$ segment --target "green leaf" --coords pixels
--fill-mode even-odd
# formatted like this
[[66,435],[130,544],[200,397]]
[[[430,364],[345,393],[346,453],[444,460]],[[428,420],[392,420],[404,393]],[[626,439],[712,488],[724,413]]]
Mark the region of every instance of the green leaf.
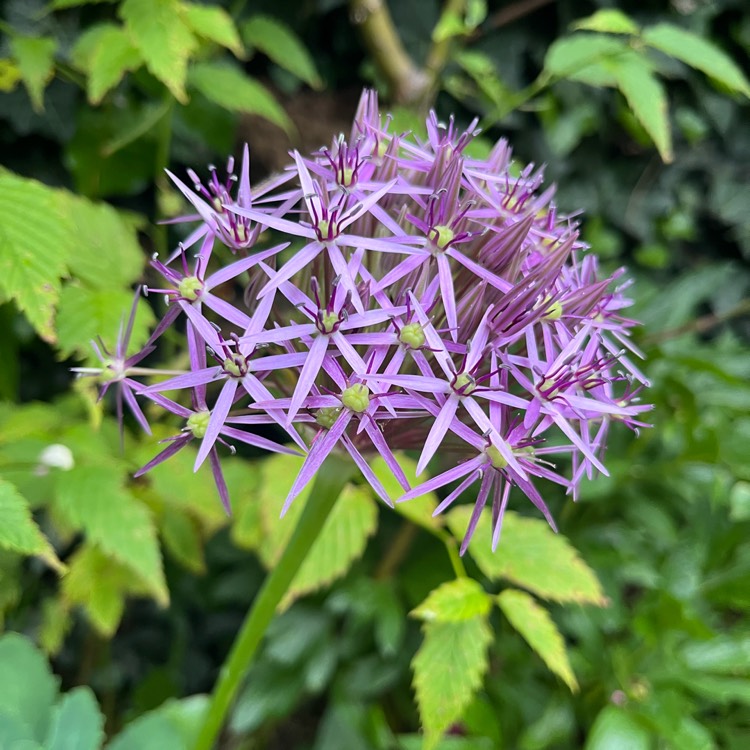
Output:
[[74,64],[88,75],[87,87],[88,99],[93,104],[99,104],[106,93],[120,82],[126,72],[136,70],[143,62],[142,56],[122,27],[109,23],[92,26],[79,37],[71,53]]
[[183,16],[183,8],[179,0],[124,0],[118,11],[133,42],[140,52],[150,72],[157,78],[164,83],[177,100],[183,103],[187,101],[185,86],[188,60],[196,45],[196,41]]
[[[513,511],[507,511],[504,516],[502,537],[495,553],[491,548],[491,524],[487,514],[483,514],[473,535],[469,551],[484,574],[495,580],[503,578],[523,587],[543,598],[554,601],[596,604],[602,606],[607,603],[595,574],[581,559],[565,537],[554,533],[544,521],[522,517]],[[448,524],[453,534],[460,538],[464,533],[473,509],[468,506],[459,506],[448,513]]]
[[258,115],[276,124],[288,133],[294,131],[294,126],[283,109],[276,101],[273,96],[263,85],[247,76],[237,67],[231,64],[204,62],[193,65],[189,72],[189,83],[209,100],[228,110]]
[[432,32],[432,41],[436,43],[440,43],[465,34],[469,32],[466,23],[460,14],[449,9],[442,13]]
[[189,746],[183,739],[177,727],[166,717],[157,712],[151,712],[140,717],[131,723],[106,746],[106,750],[186,750]]
[[616,34],[636,35],[640,31],[639,27],[631,18],[621,11],[617,9],[601,9],[593,14],[574,23],[571,28],[578,30],[586,30]]
[[[227,524],[229,519],[221,504],[210,471],[193,472],[196,450],[191,446],[186,446],[168,461],[152,469],[142,480],[148,482],[156,502],[162,503],[181,513],[187,513],[199,522],[207,536]],[[255,501],[258,479],[256,464],[231,459],[222,459],[222,466],[233,506]],[[174,434],[174,430],[168,430],[155,425],[153,441],[142,445],[135,460],[140,464],[146,464],[160,448],[156,441]]]
[[6,172],[0,172],[0,291],[13,298],[42,338],[53,343],[56,335],[53,326],[54,311],[59,295],[61,277],[67,273],[67,263],[75,247],[73,227],[64,209],[64,201],[57,192],[33,180],[28,180]]
[[17,84],[21,79],[21,73],[17,64],[7,57],[0,59],[0,92],[8,93],[15,90]]
[[421,604],[411,612],[412,615],[427,622],[458,622],[479,617],[485,617],[490,611],[492,604],[492,600],[477,581],[467,577],[463,577],[445,583],[433,590]]
[[442,734],[459,719],[481,685],[488,666],[488,646],[492,639],[492,632],[485,617],[475,617],[471,619],[451,622],[431,622],[424,625],[424,639],[412,662],[414,673],[414,685],[424,736],[424,750],[433,750],[437,745]]
[[[547,74],[559,78],[568,78],[574,80],[580,80],[581,75],[586,76],[586,72],[596,68],[604,60],[610,59],[631,51],[627,44],[619,39],[604,35],[588,33],[571,35],[555,41],[548,50],[544,62],[544,69]],[[612,85],[600,83],[595,85]]]
[[54,709],[50,727],[45,744],[45,750],[98,750],[104,738],[104,720],[95,697],[90,688],[82,686],[68,692]]
[[661,23],[643,30],[642,40],[648,45],[663,52],[704,73],[729,88],[750,97],[750,83],[740,68],[723,50],[704,38],[687,30],[668,23]]
[[166,605],[168,597],[154,522],[149,510],[124,489],[121,476],[104,466],[77,467],[59,476],[55,501],[55,507],[73,527],[85,531],[88,540],[96,544],[103,551],[139,575],[159,602]]
[[34,522],[27,502],[12,484],[0,478],[0,548],[26,555],[38,555],[60,572],[64,567],[57,557],[53,548]]
[[67,606],[61,597],[43,599],[41,610],[41,619],[38,636],[39,645],[47,655],[55,655],[59,653],[63,645],[65,637],[73,625],[73,621]]
[[497,603],[510,622],[534,651],[539,655],[551,671],[558,675],[574,693],[578,689],[578,685],[568,660],[564,641],[548,611],[540,605],[526,592],[507,588],[497,596]]
[[[363,553],[369,537],[375,532],[377,524],[377,505],[367,488],[347,484],[281,603],[282,608],[287,607],[294,599],[323,587],[344,574]],[[285,549],[309,496],[312,484],[295,501],[285,516],[279,517],[292,479],[298,472],[304,459],[292,456],[278,455],[263,461],[259,491],[254,501],[260,507],[263,535],[258,552],[266,567],[273,567]]]
[[35,110],[39,112],[43,110],[44,90],[54,75],[54,57],[57,47],[57,42],[53,39],[45,37],[12,36],[10,40],[11,51],[17,63],[19,72],[28,92]]
[[192,31],[198,36],[218,44],[230,50],[238,57],[243,57],[244,49],[238,31],[232,18],[224,9],[216,6],[211,6],[183,3],[185,21]]
[[612,60],[608,66],[616,81],[616,85],[624,96],[634,114],[654,142],[664,163],[669,163],[673,160],[671,134],[668,113],[668,102],[664,87],[644,60],[630,56],[626,59]]
[[[395,504],[395,511],[413,523],[431,531],[439,530],[443,525],[443,516],[433,516],[433,513],[439,502],[437,495],[433,492],[405,502]],[[383,458],[378,456],[369,463],[371,468],[392,500],[396,500],[405,492]],[[415,487],[420,483],[416,477],[416,461],[403,453],[396,453],[395,457],[399,463],[410,485]]]
[[0,682],[0,713],[17,719],[28,731],[30,736],[41,742],[44,738],[49,727],[51,710],[58,690],[57,680],[52,674],[45,657],[26,637],[15,633],[8,633],[0,637],[0,661],[3,678]]
[[[136,229],[133,221],[106,203],[95,203],[67,193],[62,196],[66,203],[66,209],[76,233],[76,252],[71,256],[68,265],[71,274],[95,289],[111,290],[116,287],[128,286],[141,277],[147,258],[138,240]],[[106,258],[106,273],[102,272],[102,263]],[[130,305],[129,301],[123,311],[129,311]],[[118,304],[113,300],[113,307]]]
[[[58,347],[62,355],[67,356],[76,353],[84,357],[90,356],[91,350],[90,341],[99,335],[110,348],[114,346],[120,326],[129,314],[133,299],[133,292],[109,289],[92,289],[79,284],[67,284],[62,291],[56,322],[58,330]],[[141,299],[138,304],[138,309],[132,342],[134,350],[147,339],[149,330],[154,321],[153,311],[145,300]]]
[[102,636],[109,638],[113,636],[120,622],[124,609],[126,596],[130,594],[143,596],[151,593],[141,580],[133,575],[132,570],[119,563],[96,546],[86,543],[80,547],[70,559],[68,573],[62,580],[61,590],[62,598],[66,608],[81,606],[89,620]]
[[728,635],[721,635],[704,642],[694,641],[687,643],[681,652],[681,659],[689,669],[696,671],[719,674],[741,675],[750,674],[750,635],[733,637]]
[[205,573],[205,566],[202,539],[196,523],[191,517],[172,508],[166,506],[159,521],[159,530],[165,547],[178,562],[193,573],[200,574]]
[[267,16],[259,15],[251,17],[242,27],[242,35],[246,43],[260,50],[275,63],[309,85],[314,89],[321,89],[323,85],[312,58],[302,42],[288,26],[277,19]]
[[607,705],[598,715],[588,735],[585,746],[585,750],[651,750],[652,744],[649,733],[638,721],[625,710],[613,705]]

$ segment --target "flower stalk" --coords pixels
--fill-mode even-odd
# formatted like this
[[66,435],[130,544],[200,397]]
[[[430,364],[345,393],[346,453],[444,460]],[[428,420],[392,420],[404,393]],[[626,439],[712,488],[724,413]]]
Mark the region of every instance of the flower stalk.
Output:
[[277,608],[324,526],[339,496],[353,473],[352,463],[337,456],[331,456],[317,473],[315,483],[292,536],[280,559],[270,572],[250,609],[236,638],[229,655],[222,667],[195,745],[193,750],[211,750],[218,739],[226,718]]

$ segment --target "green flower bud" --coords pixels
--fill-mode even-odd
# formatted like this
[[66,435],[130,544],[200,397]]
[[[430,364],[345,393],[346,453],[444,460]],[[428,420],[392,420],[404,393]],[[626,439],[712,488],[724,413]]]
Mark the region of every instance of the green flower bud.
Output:
[[370,393],[369,389],[365,384],[358,383],[346,388],[341,395],[341,400],[345,407],[355,412],[360,413],[364,412],[369,407],[370,401],[369,395]]
[[187,421],[187,427],[193,434],[195,438],[201,439],[205,436],[210,419],[210,411],[202,411],[192,414]]
[[190,276],[181,280],[178,285],[178,291],[181,297],[192,302],[196,301],[199,297],[203,289],[203,283],[197,276]]
[[419,323],[411,323],[404,326],[401,330],[398,337],[400,342],[406,346],[414,350],[417,350],[424,346],[426,339],[424,331],[422,327]]
[[330,429],[334,424],[338,418],[341,412],[341,407],[323,407],[318,410],[316,414],[315,420],[317,424],[326,429]]

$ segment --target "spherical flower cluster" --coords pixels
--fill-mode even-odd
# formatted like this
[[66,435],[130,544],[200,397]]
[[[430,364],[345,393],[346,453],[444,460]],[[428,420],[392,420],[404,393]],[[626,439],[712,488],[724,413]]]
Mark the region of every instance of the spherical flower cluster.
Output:
[[[196,213],[179,219],[196,225],[172,258],[151,263],[165,280],[159,290],[167,302],[165,314],[142,352],[126,359],[123,341],[107,364],[107,388],[115,384],[141,424],[148,427],[136,395],[185,420],[183,429],[139,474],[166,460],[189,442],[198,442],[196,471],[208,458],[223,502],[230,507],[218,455],[237,441],[276,452],[301,453],[306,459],[287,496],[285,508],[298,496],[332,451],[347,451],[375,492],[389,505],[458,482],[435,511],[440,513],[473,484],[478,485],[475,509],[461,549],[463,553],[484,507],[490,503],[496,545],[513,485],[555,526],[534,480],[541,478],[561,485],[575,498],[582,479],[606,470],[603,460],[610,425],[617,421],[637,430],[644,409],[637,396],[646,380],[631,357],[639,354],[627,337],[635,323],[621,314],[630,303],[623,295],[622,271],[600,280],[597,259],[579,239],[577,222],[555,210],[552,187],[543,191],[541,170],[515,168],[507,142],[501,139],[486,159],[471,158],[465,150],[477,133],[475,122],[464,132],[429,115],[426,140],[392,132],[389,118],[381,118],[375,93],[364,92],[350,134],[307,158],[295,152],[288,171],[252,190],[247,147],[237,176],[231,159],[223,181],[213,167],[207,184],[190,171],[193,187],[170,175]],[[179,318],[184,318],[190,369],[158,383],[135,364],[155,348],[159,337]],[[412,488],[393,453],[404,448],[419,451],[418,475],[438,453],[447,470]],[[404,489],[401,498],[391,498],[368,462],[379,453]],[[229,303],[217,288],[242,277],[247,285],[242,306]],[[260,425],[275,425],[288,440],[278,443],[257,434]],[[221,266],[216,247],[227,247],[238,259]],[[566,478],[551,461],[557,454],[569,470]],[[175,401],[162,394],[176,391]]]

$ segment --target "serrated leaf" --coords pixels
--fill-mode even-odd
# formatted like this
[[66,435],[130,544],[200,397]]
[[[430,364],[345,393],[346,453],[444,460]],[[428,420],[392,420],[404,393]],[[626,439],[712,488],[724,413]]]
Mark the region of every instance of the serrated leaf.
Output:
[[[293,581],[281,605],[283,609],[301,595],[318,589],[344,574],[364,550],[368,538],[374,533],[377,522],[377,505],[366,487],[347,485],[341,495],[316,541]],[[311,491],[313,483],[308,485],[282,519],[280,515],[290,485],[304,461],[303,457],[276,455],[261,462],[257,489],[241,503],[238,518],[241,525],[232,530],[232,538],[243,546],[255,549],[264,565],[271,569],[285,550]]]
[[[602,61],[616,57],[632,50],[622,40],[609,36],[591,33],[582,33],[565,37],[554,42],[549,48],[545,56],[544,69],[546,73],[556,78],[567,78],[579,81],[581,76],[587,77],[591,69],[597,67]],[[595,85],[609,85],[603,83]]]
[[[70,273],[91,287],[109,290],[133,284],[142,274],[147,258],[138,240],[135,223],[127,216],[106,203],[96,203],[65,192],[63,199],[66,205],[66,212],[76,231],[76,251],[71,257],[68,264]],[[102,273],[102,264],[106,260],[106,272]],[[129,310],[130,304],[126,303],[125,311]]]
[[43,558],[46,562],[59,571],[65,569],[49,542],[39,529],[33,519],[27,502],[12,484],[0,478],[0,548],[26,555],[37,555]]
[[76,688],[65,694],[53,711],[51,723],[45,744],[45,750],[98,750],[104,738],[104,720],[95,697],[90,688],[83,686]]
[[642,40],[648,45],[665,53],[702,72],[731,89],[750,97],[750,83],[738,65],[720,48],[704,38],[690,31],[668,23],[661,23],[643,30]]
[[477,581],[467,577],[463,577],[445,583],[434,589],[422,603],[409,614],[427,622],[457,622],[473,618],[478,616],[483,617],[487,615],[492,605],[492,599]]
[[12,36],[10,40],[11,51],[17,63],[19,72],[28,92],[34,108],[38,112],[43,111],[44,90],[54,75],[54,57],[57,47],[57,42],[53,39],[45,37]]
[[45,657],[26,637],[15,633],[8,633],[0,636],[0,661],[3,677],[0,681],[0,706],[5,715],[18,719],[21,724],[28,729],[30,736],[39,741],[43,741],[49,726],[52,706],[58,690],[57,680],[52,674]]
[[573,29],[580,30],[586,30],[616,34],[637,35],[640,30],[638,25],[627,15],[618,9],[609,8],[599,10],[592,15],[575,22],[572,26]]
[[49,342],[55,342],[55,333],[53,325],[54,311],[59,295],[61,277],[67,273],[67,262],[75,246],[72,225],[64,211],[64,204],[59,194],[36,181],[22,178],[7,172],[0,172],[0,290],[14,300],[42,338]]
[[194,64],[189,70],[189,83],[209,100],[228,110],[258,115],[278,125],[287,132],[292,132],[294,127],[284,110],[264,86],[246,75],[236,66],[226,63],[203,62]]
[[631,56],[626,59],[612,60],[608,66],[614,77],[618,88],[624,96],[634,114],[655,144],[663,161],[667,164],[673,160],[671,134],[668,113],[668,102],[665,89],[646,61]]
[[251,18],[242,26],[242,36],[247,43],[260,50],[275,63],[309,85],[314,89],[321,89],[323,85],[312,58],[302,42],[288,26],[277,19],[267,16],[259,15]]
[[96,544],[103,551],[139,575],[159,602],[166,605],[168,596],[154,521],[148,509],[124,488],[121,476],[107,467],[97,466],[78,466],[58,477],[55,507],[73,527],[85,532],[88,540]]
[[433,750],[437,745],[442,734],[459,719],[481,685],[488,666],[487,650],[493,634],[485,617],[476,617],[471,619],[454,622],[431,622],[424,626],[424,639],[412,662],[414,673],[414,685],[424,737],[424,750]]
[[335,506],[292,582],[280,605],[283,609],[301,596],[324,587],[345,574],[355,560],[359,559],[363,554],[370,536],[374,534],[377,527],[378,512],[376,503],[366,489],[359,486],[347,485],[342,492]]
[[[71,283],[64,286],[60,299],[56,322],[58,331],[58,348],[62,355],[67,356],[76,353],[84,357],[91,354],[90,341],[100,335],[109,348],[114,345],[120,325],[129,312],[133,299],[133,293],[123,290],[91,289],[80,284]],[[154,321],[153,311],[145,300],[139,300],[132,341],[134,349],[148,337],[148,332]]]
[[87,90],[89,101],[94,104],[100,103],[106,93],[120,82],[126,72],[136,70],[143,62],[142,56],[122,27],[109,23],[93,26],[79,37],[71,53],[75,65],[87,74]]
[[[469,549],[471,555],[484,574],[494,580],[505,578],[525,588],[541,597],[552,601],[586,603],[602,606],[607,603],[595,574],[580,558],[576,551],[565,537],[554,533],[544,521],[522,517],[510,510],[504,514],[502,538],[496,552],[491,551],[491,524],[488,514],[483,514],[475,530]],[[468,506],[460,506],[447,513],[447,522],[452,532],[459,538],[463,536],[473,509]]]
[[196,45],[195,37],[183,18],[183,9],[179,0],[124,0],[118,11],[133,42],[140,52],[149,71],[157,78],[164,83],[177,100],[183,103],[187,101],[185,86],[188,60]]
[[69,562],[69,571],[62,581],[61,590],[62,599],[66,608],[77,606],[82,607],[91,623],[104,637],[111,638],[119,625],[125,605],[125,597],[130,594],[137,595],[147,595],[151,593],[142,580],[134,576],[131,569],[122,565],[93,544],[85,543],[74,553]]
[[244,49],[237,29],[231,16],[221,7],[183,3],[185,21],[194,33],[198,36],[214,42],[230,50],[238,57],[243,57]]
[[[443,526],[443,516],[433,516],[433,513],[439,502],[436,493],[427,493],[422,496],[406,502],[395,504],[395,510],[411,522],[428,530],[437,530]],[[371,468],[389,495],[395,501],[405,493],[394,474],[382,457],[378,456],[369,463]],[[420,483],[416,476],[416,461],[402,453],[395,453],[396,457],[410,485],[415,487]]]
[[512,589],[507,589],[497,596],[497,603],[511,624],[521,635],[528,644],[542,659],[551,671],[559,676],[574,693],[578,690],[578,685],[569,662],[563,638],[549,614],[549,612],[525,592]]

